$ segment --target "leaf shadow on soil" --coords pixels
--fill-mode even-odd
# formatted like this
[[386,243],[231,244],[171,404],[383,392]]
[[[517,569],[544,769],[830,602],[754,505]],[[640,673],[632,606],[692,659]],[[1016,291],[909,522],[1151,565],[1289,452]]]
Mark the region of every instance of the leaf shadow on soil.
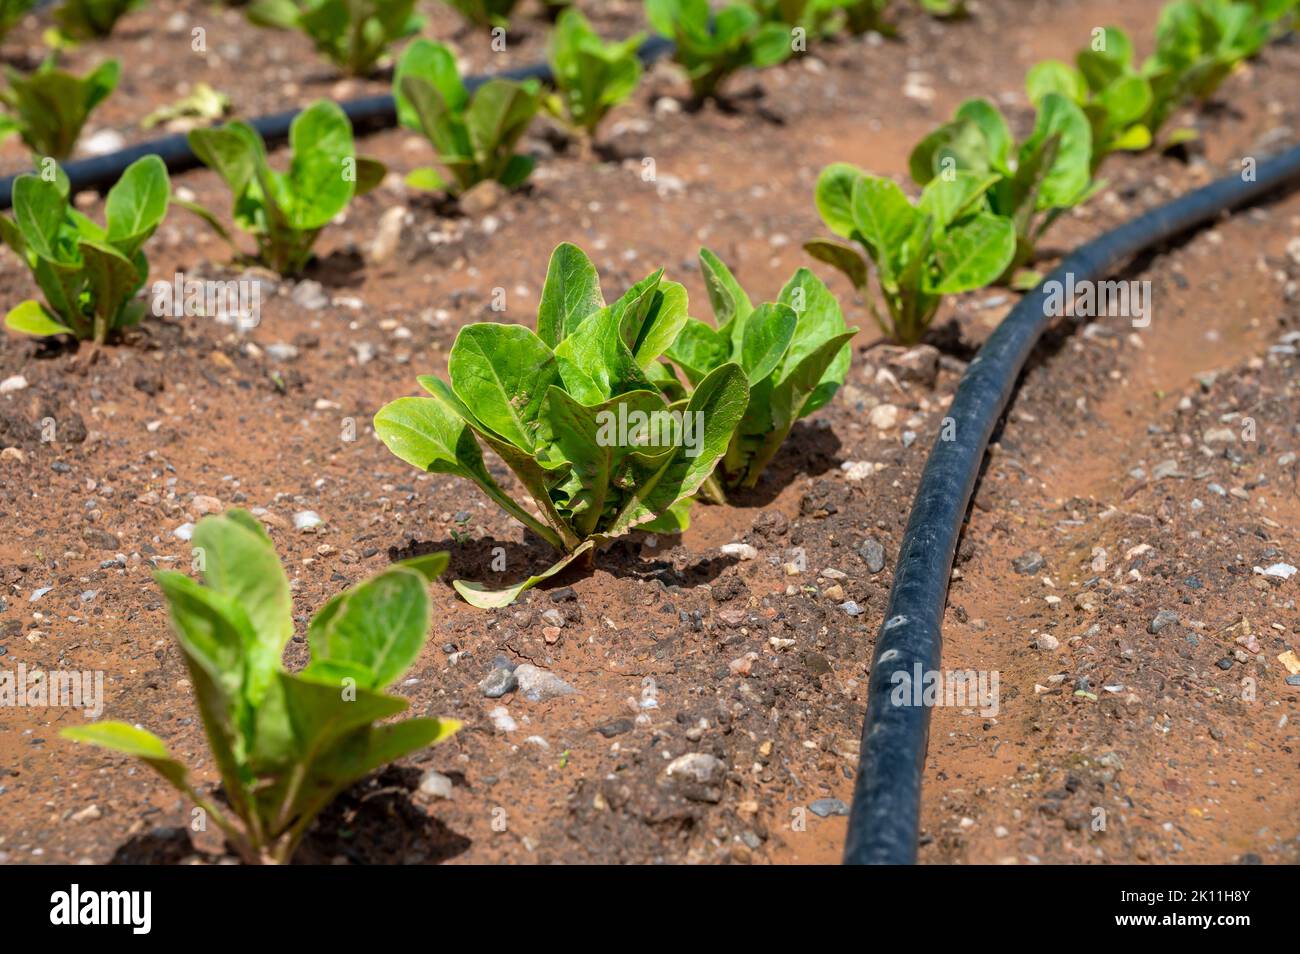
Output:
[[49,337],[28,339],[29,350],[27,354],[31,361],[55,360],[67,356],[75,357],[81,350],[81,343],[70,335],[58,335]]
[[157,827],[148,831],[131,836],[118,846],[108,864],[113,865],[158,865],[179,864],[198,852],[191,842],[188,829],[181,827]]
[[656,535],[655,546],[650,546],[650,535],[635,532],[614,542],[601,556],[599,567],[615,576],[633,578],[645,581],[658,579],[666,586],[692,587],[712,583],[728,568],[739,562],[739,558],[731,556],[716,556],[698,559],[678,568],[672,560],[664,558],[682,542],[682,535]]
[[[390,765],[339,795],[317,819],[300,846],[294,864],[329,864],[341,857],[360,865],[395,864],[440,864],[463,853],[471,847],[471,840],[449,828],[436,815],[427,813],[412,799],[422,776],[421,770],[412,766]],[[451,772],[453,782],[463,787],[466,779]]]
[[840,465],[842,443],[832,429],[815,425],[807,420],[796,422],[784,443],[762,473],[755,487],[731,489],[728,493],[730,503],[745,507],[761,507],[770,504],[795,480],[805,477],[817,477]]
[[[325,67],[318,71],[309,73],[300,81],[305,85],[333,87],[338,84],[355,83],[353,84],[376,83],[391,85],[395,72],[395,63],[391,62],[376,65],[364,74],[354,75],[341,68],[332,66]],[[352,93],[352,98],[367,95],[368,90],[359,90]],[[359,135],[359,131],[354,120],[354,135]]]
[[[457,541],[453,539],[430,541],[410,539],[403,545],[388,547],[388,559],[396,561],[445,550],[450,553],[450,563],[442,578],[450,588],[450,581],[456,579],[471,580],[495,589],[504,589],[546,569],[560,559],[560,554],[548,544],[528,533],[524,542],[497,539],[490,537]],[[694,560],[679,570],[670,559],[662,558],[680,542],[680,535],[657,535],[655,547],[649,546],[649,535],[635,531],[612,541],[596,555],[593,567],[580,560],[533,588],[542,592],[566,586],[579,579],[590,577],[596,568],[618,577],[663,579],[666,584],[693,585],[711,582],[736,561],[734,557],[713,557]],[[506,571],[492,571],[492,564],[503,557]]]
[[786,118],[766,105],[765,101],[766,91],[760,86],[755,85],[734,91],[716,93],[708,98],[690,97],[681,100],[682,109],[689,114],[697,114],[710,107],[722,115],[757,120],[772,126],[782,127],[786,125]]
[[[471,840],[449,828],[433,814],[427,813],[412,799],[423,775],[420,769],[410,766],[390,765],[343,791],[317,818],[295,854],[294,865],[335,864],[340,858],[357,865],[404,864],[439,864],[461,855],[472,846]],[[222,857],[196,849],[185,827],[160,827],[130,837],[117,848],[109,865],[178,864],[195,857],[214,865]],[[460,788],[466,785],[464,777],[455,772],[449,775]]]
[[41,59],[30,54],[24,50],[7,50],[0,54],[0,64],[11,66],[25,74],[32,72],[40,65]]
[[602,141],[592,143],[592,154],[601,162],[613,164],[619,164],[629,160],[640,161],[644,158],[644,150],[636,148],[635,144],[623,144],[616,142]]
[[365,259],[355,247],[346,247],[334,250],[322,257],[313,257],[303,272],[304,277],[316,280],[323,286],[329,288],[347,288],[360,286],[365,281]]
[[[945,355],[970,363],[978,353],[980,345],[966,339],[959,321],[953,317],[944,322],[932,325],[926,332],[922,339],[923,343],[931,345]],[[879,343],[888,343],[884,339]]]

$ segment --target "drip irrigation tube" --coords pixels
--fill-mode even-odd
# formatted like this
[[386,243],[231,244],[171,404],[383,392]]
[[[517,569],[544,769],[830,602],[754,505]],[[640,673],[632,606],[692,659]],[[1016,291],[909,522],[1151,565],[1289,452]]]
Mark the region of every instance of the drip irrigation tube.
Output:
[[1221,179],[1144,214],[1078,248],[1010,311],[966,370],[948,413],[955,423],[947,429],[953,440],[937,439],[927,461],[899,551],[893,585],[872,662],[859,762],[844,851],[845,864],[911,864],[917,860],[921,787],[931,712],[927,705],[892,705],[891,694],[900,680],[910,700],[914,674],[938,671],[941,652],[941,626],[956,545],[991,434],[1007,405],[1025,361],[1050,321],[1046,284],[1072,273],[1075,281],[1100,279],[1127,260],[1282,188],[1300,184],[1300,149],[1299,145],[1258,165],[1254,181],[1244,181],[1240,175]]
[[[146,155],[159,155],[170,173],[186,171],[201,164],[191,149],[185,134],[173,134],[108,154],[70,161],[61,166],[69,178],[72,193],[90,190],[105,190],[112,186],[131,163]],[[395,100],[390,93],[345,101],[339,104],[357,131],[372,131],[396,125]],[[498,78],[515,80],[537,79],[547,83],[553,75],[547,63],[536,63],[496,73],[465,77],[465,86],[471,92],[491,79]],[[295,109],[253,119],[249,123],[269,145],[287,140],[291,123],[301,110]],[[673,50],[671,40],[656,36],[645,41],[638,50],[638,57],[648,65]],[[11,208],[14,174],[0,179],[0,209]]]

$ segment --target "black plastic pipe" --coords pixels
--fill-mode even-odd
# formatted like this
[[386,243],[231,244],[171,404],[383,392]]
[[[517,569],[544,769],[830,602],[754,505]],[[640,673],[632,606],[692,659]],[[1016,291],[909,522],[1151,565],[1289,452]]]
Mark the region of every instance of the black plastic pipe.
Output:
[[[112,186],[131,163],[147,155],[159,155],[170,173],[186,171],[201,164],[190,147],[185,134],[173,134],[104,155],[69,161],[62,166],[69,179],[72,193],[90,190],[104,191]],[[358,133],[394,126],[396,122],[395,102],[392,94],[381,94],[339,103]],[[535,79],[548,83],[553,77],[548,63],[536,63],[496,73],[466,77],[465,86],[471,92],[492,78],[519,80]],[[291,123],[301,110],[295,109],[254,119],[248,122],[270,146],[287,140]],[[646,65],[673,50],[673,43],[667,39],[657,36],[645,41],[638,50],[638,55]],[[11,208],[14,174],[0,179],[0,209]]]
[[938,672],[941,654],[941,626],[955,549],[991,434],[1008,404],[1022,368],[1041,334],[1058,315],[1049,311],[1046,285],[1072,272],[1075,282],[1101,279],[1123,263],[1239,207],[1300,182],[1300,149],[1300,145],[1258,165],[1250,182],[1240,174],[1216,181],[1148,212],[1078,248],[1010,311],[967,368],[948,412],[950,440],[937,439],[927,461],[899,552],[893,585],[874,653],[858,768],[844,851],[845,864],[914,864],[918,846],[921,789],[931,712],[927,705],[895,705],[892,695],[899,684],[908,703],[916,672]]

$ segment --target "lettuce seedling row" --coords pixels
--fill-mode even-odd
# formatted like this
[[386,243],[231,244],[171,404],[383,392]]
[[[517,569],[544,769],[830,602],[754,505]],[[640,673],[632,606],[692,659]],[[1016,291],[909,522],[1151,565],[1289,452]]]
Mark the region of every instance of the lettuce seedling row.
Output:
[[461,725],[453,719],[419,718],[374,725],[408,708],[406,700],[383,692],[416,661],[431,624],[426,586],[447,566],[446,552],[403,562],[337,595],[322,607],[307,627],[312,660],[299,674],[284,671],[280,658],[294,630],[289,585],[268,534],[255,516],[235,508],[223,515],[204,518],[194,532],[194,545],[204,564],[202,584],[176,571],[158,571],[156,581],[168,602],[173,634],[184,657],[231,816],[193,788],[187,768],[153,732],[111,719],[63,730],[63,737],[137,757],[206,811],[247,863],[287,863],[318,812],[342,789],[393,759],[449,738]]
[[[722,362],[702,376],[688,397],[678,397],[670,371],[659,361],[688,321],[686,290],[656,271],[606,306],[594,264],[574,245],[559,245],[550,260],[534,332],[523,326],[494,323],[469,324],[459,332],[447,363],[450,383],[430,375],[419,380],[431,397],[397,399],[375,415],[375,431],[395,455],[422,470],[455,475],[473,481],[493,501],[565,555],[551,567],[499,592],[459,580],[454,585],[467,601],[484,608],[505,606],[579,557],[636,528],[677,533],[686,527],[690,499],[708,478],[734,438],[750,399],[745,369],[735,361]],[[535,506],[536,515],[506,493],[485,469],[479,439],[507,463]]]

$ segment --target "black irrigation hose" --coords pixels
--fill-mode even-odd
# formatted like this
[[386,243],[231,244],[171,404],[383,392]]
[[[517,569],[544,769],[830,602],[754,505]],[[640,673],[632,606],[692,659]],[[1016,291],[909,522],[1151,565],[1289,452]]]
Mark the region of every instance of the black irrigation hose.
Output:
[[[89,190],[105,190],[112,186],[131,163],[146,155],[160,155],[171,174],[188,170],[200,165],[184,134],[173,134],[108,154],[67,162],[62,166],[69,179],[73,193]],[[392,126],[396,123],[395,103],[391,93],[344,101],[339,104],[357,131],[371,131]],[[471,92],[494,77],[515,80],[537,79],[547,83],[552,75],[548,63],[537,63],[495,73],[465,77],[465,86]],[[248,122],[269,145],[287,140],[290,124],[300,111],[295,109],[254,119]],[[638,50],[638,56],[647,65],[672,51],[673,45],[668,39],[657,36],[645,41]],[[0,178],[0,209],[11,208],[12,188],[16,175]]]
[[899,551],[894,581],[872,664],[859,763],[844,852],[845,864],[911,864],[917,859],[921,786],[931,713],[928,705],[892,705],[895,674],[901,672],[909,691],[917,665],[924,674],[940,670],[941,626],[956,545],[991,434],[1007,405],[1023,365],[1054,315],[1049,313],[1045,283],[1073,274],[1075,281],[1102,279],[1120,264],[1283,187],[1300,184],[1300,149],[1299,145],[1257,166],[1254,181],[1243,181],[1241,174],[1221,179],[1144,214],[1076,249],[1049,277],[1010,311],[966,370],[947,415],[956,422],[947,429],[953,440],[937,440],[928,458]]

